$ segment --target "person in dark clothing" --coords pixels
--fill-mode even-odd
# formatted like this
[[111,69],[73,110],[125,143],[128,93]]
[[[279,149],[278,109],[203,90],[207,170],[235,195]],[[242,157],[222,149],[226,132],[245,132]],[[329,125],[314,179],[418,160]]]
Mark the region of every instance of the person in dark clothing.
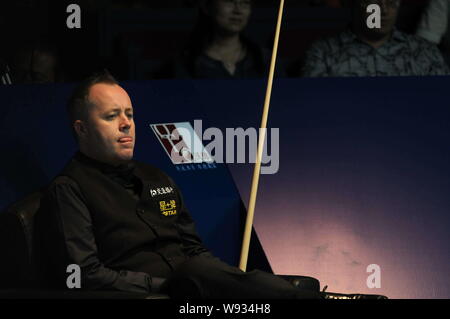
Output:
[[54,44],[48,41],[41,39],[37,39],[27,43],[21,44],[14,52],[10,60],[10,73],[13,84],[39,84],[63,82],[64,78],[59,57],[58,50]]
[[138,293],[163,292],[174,298],[321,298],[322,294],[317,291],[298,288],[280,277],[258,270],[246,272],[225,263],[211,253],[203,244],[195,229],[195,225],[183,201],[182,195],[173,180],[160,170],[150,165],[132,160],[136,136],[131,100],[127,93],[108,72],[90,77],[76,89],[68,104],[71,124],[80,149],[51,184],[41,202],[40,210],[37,214],[35,230],[40,237],[39,252],[43,276],[52,287],[67,288],[67,266],[77,264],[81,271],[81,289],[92,290],[114,290]]
[[256,78],[264,76],[268,71],[269,54],[244,34],[244,30],[248,23],[252,9],[252,0],[208,0],[201,3],[198,19],[185,50],[172,65],[171,74],[177,78],[198,78],[221,79],[244,78]]
[[1,84],[4,85],[8,85],[12,84],[11,78],[9,73],[10,73],[9,65],[0,58],[0,76]]
[[132,160],[135,140],[135,130],[131,100],[125,90],[108,74],[94,76],[77,88],[68,104],[71,122],[79,145],[79,150],[50,185],[42,201],[36,222],[37,233],[41,236],[40,258],[43,266],[44,278],[55,288],[65,288],[68,275],[66,271],[68,265],[75,264],[81,268],[81,288],[89,290],[103,289],[145,293],[154,292],[164,292],[173,297],[193,296],[205,298],[224,297],[301,298],[318,298],[318,292],[297,289],[288,281],[258,270],[246,273],[221,261],[205,248],[195,229],[194,223],[184,204],[180,191],[172,179],[155,167]]

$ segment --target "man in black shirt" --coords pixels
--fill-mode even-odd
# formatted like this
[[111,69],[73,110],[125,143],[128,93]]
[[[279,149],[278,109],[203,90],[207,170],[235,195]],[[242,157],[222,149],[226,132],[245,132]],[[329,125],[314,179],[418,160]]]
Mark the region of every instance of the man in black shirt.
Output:
[[318,298],[331,296],[317,291],[299,288],[277,276],[257,270],[244,272],[223,262],[211,254],[203,245],[195,229],[194,223],[184,204],[181,194],[171,178],[155,167],[132,160],[136,136],[131,100],[125,91],[108,72],[90,77],[75,90],[68,104],[68,111],[75,136],[79,145],[79,150],[51,184],[41,202],[40,210],[37,214],[35,228],[40,239],[37,250],[40,257],[44,281],[58,288],[67,288],[67,267],[74,264],[79,266],[81,271],[81,289],[92,290],[112,290],[139,293],[162,292],[172,297],[223,298]]
[[41,238],[41,256],[45,263],[43,270],[46,281],[60,288],[65,288],[68,275],[66,271],[68,265],[77,264],[81,271],[81,288],[91,290],[100,289],[147,293],[152,292],[164,292],[173,297],[230,298],[242,297],[265,298],[319,298],[319,292],[301,290],[282,278],[257,270],[246,273],[219,260],[204,247],[195,229],[194,223],[185,206],[181,194],[171,178],[155,167],[132,160],[136,136],[133,118],[133,108],[129,96],[107,72],[90,77],[76,89],[68,104],[68,110],[74,133],[79,145],[79,150],[62,171],[52,182],[42,200],[40,211],[37,215],[36,228]]

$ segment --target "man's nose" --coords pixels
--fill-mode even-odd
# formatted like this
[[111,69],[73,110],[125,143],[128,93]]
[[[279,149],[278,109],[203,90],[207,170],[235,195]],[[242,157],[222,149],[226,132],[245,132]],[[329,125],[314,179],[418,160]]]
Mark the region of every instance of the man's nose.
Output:
[[131,127],[132,123],[130,119],[125,115],[122,115],[120,119],[120,130],[127,130]]

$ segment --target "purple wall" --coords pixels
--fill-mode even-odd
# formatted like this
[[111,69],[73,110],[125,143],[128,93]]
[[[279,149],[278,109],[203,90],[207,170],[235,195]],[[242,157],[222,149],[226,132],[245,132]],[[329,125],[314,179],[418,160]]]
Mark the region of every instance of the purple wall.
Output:
[[[450,120],[450,111],[448,107],[448,77],[424,78],[324,79],[278,80],[275,84],[269,119],[269,127],[280,127],[280,169],[276,175],[262,175],[260,182],[254,225],[275,273],[309,275],[319,279],[322,286],[328,285],[328,291],[384,294],[392,298],[450,298],[449,266],[450,195]],[[214,102],[215,110],[223,109],[221,123],[230,127],[257,125],[260,120],[265,83],[254,83],[226,88],[227,92],[233,92],[233,97],[224,96]],[[230,168],[245,203],[248,203],[253,166],[232,164]],[[369,289],[366,284],[367,276],[366,267],[374,263],[381,267],[381,288]],[[218,85],[207,85],[208,96],[218,95],[223,88]]]

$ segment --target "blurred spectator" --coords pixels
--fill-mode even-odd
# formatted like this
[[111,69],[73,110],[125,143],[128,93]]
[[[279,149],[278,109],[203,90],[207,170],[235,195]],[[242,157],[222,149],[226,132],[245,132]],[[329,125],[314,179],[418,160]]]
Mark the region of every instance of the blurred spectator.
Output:
[[435,44],[440,44],[445,58],[448,64],[450,61],[450,33],[448,27],[448,20],[450,13],[450,0],[430,0],[430,1],[426,9],[421,18],[421,20],[415,34]]
[[32,45],[27,44],[18,48],[10,59],[10,74],[12,83],[47,83],[60,82],[64,79],[62,73],[59,67],[59,63],[57,50],[53,45],[43,42]]
[[[317,77],[334,76],[392,76],[435,75],[448,74],[448,69],[438,49],[435,45],[416,36],[407,34],[396,29],[395,25],[400,4],[400,0],[354,0],[350,2],[352,9],[352,27],[334,37],[318,41],[308,50],[304,67],[302,71],[303,76]],[[381,28],[367,28],[366,21],[369,15],[366,11],[367,6],[373,3],[379,4],[381,8]]]
[[167,0],[163,1],[145,0],[109,0],[109,1],[113,8],[120,8],[137,9],[160,8],[172,8],[191,7],[195,6],[196,0]]
[[186,49],[178,60],[172,67],[171,71],[174,77],[181,78],[242,78],[261,77],[266,71],[266,56],[261,48],[244,35],[243,31],[247,26],[252,10],[252,0],[206,0],[202,2],[198,20]]
[[0,58],[0,80],[2,85],[5,85],[12,84],[11,78],[9,73],[10,73],[9,67],[7,63]]
[[423,14],[417,30],[416,34],[433,43],[439,44],[442,38],[447,31],[449,8],[449,0],[430,0],[430,1],[424,13]]
[[[4,58],[6,54],[5,48],[1,46],[0,55],[0,85],[4,85],[11,84],[11,82],[9,72],[9,67]],[[5,17],[5,8],[4,3],[0,4],[0,38],[2,39],[3,43],[7,43],[7,39],[5,39],[5,32],[6,26]]]
[[342,6],[342,4],[341,0],[310,0],[309,4],[312,6],[326,6],[331,7],[338,8]]

